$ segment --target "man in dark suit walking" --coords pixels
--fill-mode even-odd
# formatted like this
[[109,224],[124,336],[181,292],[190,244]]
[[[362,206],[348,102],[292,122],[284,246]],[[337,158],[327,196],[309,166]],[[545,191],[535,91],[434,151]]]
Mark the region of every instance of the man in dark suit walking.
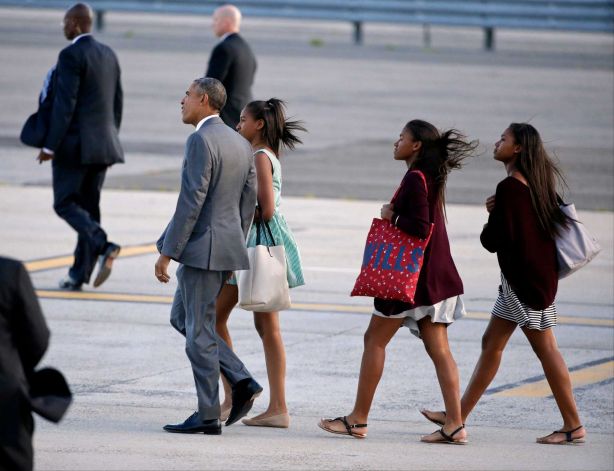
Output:
[[80,2],[67,11],[64,18],[64,36],[73,43],[62,50],[59,56],[56,71],[54,95],[49,124],[43,147],[38,156],[39,163],[52,159],[54,210],[79,234],[74,256],[74,262],[66,278],[60,281],[60,289],[79,290],[83,283],[88,283],[98,258],[99,268],[93,286],[100,286],[110,275],[113,261],[119,253],[121,247],[108,241],[107,236],[100,224],[99,199],[107,168],[113,164],[123,162],[124,158],[118,135],[121,120],[123,96],[120,80],[120,68],[115,54],[109,47],[98,42],[91,36],[92,16],[91,7]]
[[255,57],[249,45],[239,34],[241,18],[240,10],[232,5],[225,5],[215,10],[212,19],[212,27],[215,35],[221,39],[212,51],[207,70],[205,76],[220,80],[226,89],[227,97],[227,103],[221,111],[220,116],[227,125],[235,129],[239,121],[241,111],[246,104],[252,100],[251,88],[253,84],[257,65]]

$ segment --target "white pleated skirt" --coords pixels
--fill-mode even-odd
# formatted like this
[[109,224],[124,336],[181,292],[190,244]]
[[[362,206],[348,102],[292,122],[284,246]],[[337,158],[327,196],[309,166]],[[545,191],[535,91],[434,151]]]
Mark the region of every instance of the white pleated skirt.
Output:
[[409,328],[411,333],[417,337],[421,338],[418,322],[429,315],[433,323],[441,323],[450,324],[456,320],[466,316],[466,311],[461,296],[456,296],[442,300],[434,305],[426,306],[421,306],[393,315],[386,315],[374,309],[373,315],[385,318],[405,318],[403,326]]

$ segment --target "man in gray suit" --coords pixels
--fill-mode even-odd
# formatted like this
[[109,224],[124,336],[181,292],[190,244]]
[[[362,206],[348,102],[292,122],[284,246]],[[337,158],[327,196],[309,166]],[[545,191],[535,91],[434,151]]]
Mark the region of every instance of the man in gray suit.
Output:
[[183,122],[195,126],[196,130],[187,140],[183,163],[181,187],[174,215],[157,244],[160,255],[155,265],[155,276],[162,283],[169,282],[168,267],[171,260],[179,262],[177,273],[178,284],[171,311],[171,325],[186,337],[186,352],[192,366],[198,398],[198,410],[182,423],[163,427],[167,432],[221,434],[219,395],[219,375],[221,371],[233,387],[233,405],[226,425],[230,425],[246,415],[262,388],[252,377],[240,360],[217,334],[215,328],[215,301],[220,290],[232,271],[249,268],[245,239],[251,223],[256,203],[256,175],[250,143],[221,121],[219,113],[226,101],[226,91],[219,80],[211,78],[199,78],[192,83],[181,102]]

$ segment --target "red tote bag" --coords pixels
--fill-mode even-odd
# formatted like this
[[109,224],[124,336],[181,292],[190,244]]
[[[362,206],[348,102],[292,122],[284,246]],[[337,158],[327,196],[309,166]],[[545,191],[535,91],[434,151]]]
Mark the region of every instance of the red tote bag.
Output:
[[[375,297],[388,300],[397,300],[413,304],[417,284],[423,261],[425,251],[433,230],[432,223],[428,236],[424,239],[407,234],[386,220],[374,218],[367,237],[361,270],[350,296],[362,296]],[[423,173],[418,171],[421,176],[426,188],[426,181]],[[396,199],[399,188],[392,200]]]

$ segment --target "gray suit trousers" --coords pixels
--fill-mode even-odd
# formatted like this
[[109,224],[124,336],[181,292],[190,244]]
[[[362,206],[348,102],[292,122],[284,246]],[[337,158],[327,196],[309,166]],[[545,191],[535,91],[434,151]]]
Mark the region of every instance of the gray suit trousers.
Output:
[[232,386],[239,381],[252,377],[241,361],[216,332],[215,326],[216,322],[215,302],[229,272],[203,270],[180,264],[176,272],[178,284],[172,306],[170,324],[186,338],[186,352],[191,364],[197,392],[199,413],[202,421],[220,418],[219,391],[219,380],[220,370]]

